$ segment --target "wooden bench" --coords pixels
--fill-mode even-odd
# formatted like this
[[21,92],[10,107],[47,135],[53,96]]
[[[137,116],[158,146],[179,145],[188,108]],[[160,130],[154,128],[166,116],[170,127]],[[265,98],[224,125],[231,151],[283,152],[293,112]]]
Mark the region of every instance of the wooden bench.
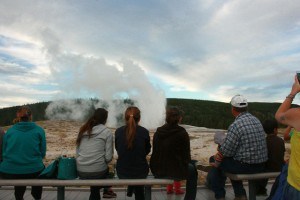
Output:
[[117,186],[140,185],[145,185],[145,200],[151,200],[151,190],[153,185],[162,185],[173,184],[173,180],[167,179],[146,178],[148,179],[96,179],[82,180],[78,179],[72,180],[45,179],[0,179],[0,186],[50,186],[57,187],[57,200],[65,200],[65,187],[72,186]]
[[239,180],[243,181],[244,180],[248,181],[249,193],[249,200],[256,200],[256,193],[255,180],[271,178],[275,178],[281,173],[279,172],[265,172],[265,173],[247,174],[237,174],[225,173],[226,176],[232,180]]

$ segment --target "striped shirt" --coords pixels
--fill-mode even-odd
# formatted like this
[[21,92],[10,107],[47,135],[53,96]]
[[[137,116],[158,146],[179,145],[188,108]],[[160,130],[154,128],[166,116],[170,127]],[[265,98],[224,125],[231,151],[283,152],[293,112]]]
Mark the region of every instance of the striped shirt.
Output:
[[235,120],[229,127],[227,135],[224,142],[220,148],[221,153],[226,157],[233,157],[234,160],[249,164],[256,164],[266,162],[268,158],[266,141],[265,137],[265,133],[262,125],[260,121],[255,117],[248,112],[244,112],[237,116]]

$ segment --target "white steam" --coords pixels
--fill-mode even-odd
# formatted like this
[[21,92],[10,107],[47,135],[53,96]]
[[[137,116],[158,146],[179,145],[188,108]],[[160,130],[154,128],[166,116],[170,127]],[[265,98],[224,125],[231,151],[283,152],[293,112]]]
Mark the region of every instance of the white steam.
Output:
[[106,108],[109,112],[109,117],[107,125],[111,127],[118,127],[118,119],[124,115],[125,110],[130,104],[126,104],[126,99],[132,100],[137,107],[141,110],[141,120],[140,124],[145,127],[151,129],[161,125],[164,121],[166,100],[163,92],[159,89],[154,87],[150,82],[140,65],[128,59],[122,59],[111,64],[106,59],[96,56],[86,55],[75,53],[70,53],[62,50],[60,46],[61,42],[49,31],[45,30],[42,34],[46,52],[49,60],[51,70],[54,80],[59,86],[61,93],[55,98],[64,100],[54,100],[48,107],[46,111],[46,116],[51,119],[81,120],[86,120],[86,117],[90,115],[91,107],[97,108],[102,107]]

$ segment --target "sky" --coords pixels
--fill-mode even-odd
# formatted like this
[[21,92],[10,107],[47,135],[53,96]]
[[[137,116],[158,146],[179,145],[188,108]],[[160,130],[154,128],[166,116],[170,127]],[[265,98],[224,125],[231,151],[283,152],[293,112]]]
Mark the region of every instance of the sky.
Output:
[[[258,0],[198,0],[191,1],[179,0],[66,0],[0,0],[0,108],[44,101],[51,101],[61,99],[84,98],[116,99],[121,98],[140,98],[144,103],[144,108],[151,104],[157,105],[163,103],[163,98],[182,98],[208,100],[227,102],[236,94],[244,95],[251,102],[282,102],[289,93],[296,71],[300,69],[300,1]],[[294,103],[300,103],[300,97],[296,97]]]

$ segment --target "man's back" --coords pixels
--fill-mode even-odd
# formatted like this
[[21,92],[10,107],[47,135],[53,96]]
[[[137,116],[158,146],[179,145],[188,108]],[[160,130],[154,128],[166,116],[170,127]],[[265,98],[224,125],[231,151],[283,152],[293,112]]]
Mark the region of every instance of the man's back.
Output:
[[263,126],[259,120],[248,112],[242,112],[237,116],[235,120],[230,126],[225,140],[223,144],[220,149],[222,154],[227,157],[233,157],[233,159],[244,163],[253,164],[262,163],[267,161],[268,157],[267,152],[267,148]]

